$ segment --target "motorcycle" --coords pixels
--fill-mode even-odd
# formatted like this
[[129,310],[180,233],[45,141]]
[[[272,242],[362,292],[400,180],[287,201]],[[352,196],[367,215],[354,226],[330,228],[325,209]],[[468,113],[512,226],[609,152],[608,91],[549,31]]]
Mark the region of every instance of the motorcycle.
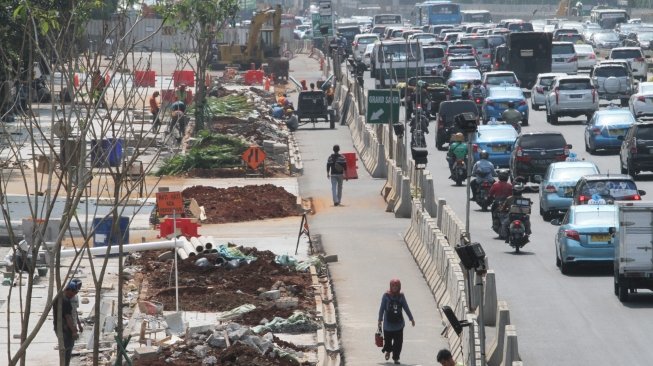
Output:
[[482,113],[482,107],[485,97],[484,93],[480,90],[473,89],[471,95],[472,99],[475,103],[477,107],[478,114],[481,115]]
[[476,196],[476,203],[481,207],[482,211],[486,211],[492,202],[491,198],[489,196],[489,192],[491,187],[495,180],[485,180],[481,181],[478,185]]
[[411,147],[427,147],[426,143],[425,134],[429,133],[428,129],[429,121],[428,117],[426,113],[421,107],[420,105],[416,105],[415,112],[411,120],[410,124],[411,140]]
[[467,178],[467,167],[465,161],[462,159],[456,159],[453,165],[451,172],[451,179],[455,181],[456,186],[461,186],[463,181]]
[[502,223],[502,227],[500,236],[517,252],[529,242],[530,230],[530,212],[532,203],[529,198],[521,197],[515,199]]
[[491,211],[492,224],[492,228],[494,232],[500,235],[501,231],[501,215],[499,211],[499,209],[503,204],[505,200],[505,198],[501,199],[495,199],[492,203],[490,211]]

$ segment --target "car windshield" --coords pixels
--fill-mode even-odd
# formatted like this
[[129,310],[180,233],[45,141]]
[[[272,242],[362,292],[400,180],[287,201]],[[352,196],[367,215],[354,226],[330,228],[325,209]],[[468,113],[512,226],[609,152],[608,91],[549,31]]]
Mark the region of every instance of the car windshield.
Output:
[[470,45],[477,49],[482,48],[489,48],[488,40],[484,38],[462,38],[461,43]]
[[[481,77],[480,72],[474,72],[471,70],[452,70],[452,73],[450,77],[450,80],[479,80]],[[456,71],[460,71],[461,72],[456,72]]]
[[603,67],[597,68],[594,75],[598,77],[625,77],[629,76],[627,71],[624,67],[614,66],[610,66],[608,67]]
[[491,129],[484,129],[478,132],[477,140],[481,141],[514,141],[517,136],[516,130],[512,129],[496,129],[489,128]]
[[444,51],[442,48],[438,47],[430,47],[426,48],[423,48],[423,52],[424,58],[425,60],[443,58],[444,56]]
[[594,33],[593,37],[596,41],[609,42],[618,42],[619,38],[617,34],[610,32],[606,32],[608,33]]
[[546,87],[551,86],[551,85],[555,79],[555,77],[551,76],[553,77],[545,77],[541,78],[539,84]]
[[593,167],[587,167],[569,166],[571,167],[559,168],[554,169],[552,174],[550,180],[555,181],[578,181],[582,176],[586,175],[595,174],[599,172]]
[[653,39],[653,32],[648,32],[646,33],[639,33],[638,37],[640,41],[652,41]]
[[468,65],[474,66],[476,63],[476,59],[474,58],[452,58],[454,59],[450,59],[449,64],[453,66],[457,66]]
[[499,85],[503,83],[507,83],[514,84],[516,81],[514,75],[488,75],[486,81],[488,84]]
[[637,187],[634,182],[627,180],[602,180],[598,181],[588,181],[586,185],[584,186],[582,194],[584,195],[591,196],[594,194],[598,194],[602,196],[610,196],[616,199],[623,198],[637,194],[638,194]]
[[590,79],[572,79],[568,80],[561,80],[559,84],[559,90],[564,91],[583,90],[587,90],[592,89],[592,85]]
[[448,53],[453,54],[472,54],[473,52],[471,47],[449,47],[448,49]]
[[558,40],[562,41],[566,41],[575,42],[581,40],[582,40],[582,36],[577,34],[563,34],[558,37]]
[[523,149],[562,149],[566,146],[566,142],[563,136],[559,134],[536,134],[532,135],[527,135],[522,137],[519,144]]
[[574,225],[586,225],[597,226],[610,227],[615,226],[616,220],[616,216],[614,210],[603,210],[597,209],[596,211],[586,212],[580,212],[576,211],[574,215]]
[[626,49],[622,50],[613,50],[610,56],[610,58],[615,59],[625,59],[638,58],[642,57],[642,54],[640,49]]
[[376,37],[362,37],[358,39],[358,43],[363,45],[375,43],[374,42],[379,39]]
[[523,98],[523,94],[521,90],[513,89],[509,89],[507,90],[499,88],[490,88],[489,90],[488,97],[493,98],[500,98],[517,99],[521,99]]
[[631,112],[627,110],[623,113],[613,114],[600,114],[597,118],[595,124],[598,125],[603,125],[630,124],[635,123],[634,117]]
[[582,44],[580,45],[574,45],[575,51],[578,53],[589,54],[594,53],[593,47],[589,45]]
[[492,47],[493,48],[497,46],[505,43],[505,39],[503,36],[499,35],[491,35],[493,36],[488,36],[488,42],[491,48]]
[[384,43],[380,53],[386,54],[385,55],[384,59],[388,61],[405,61],[408,53],[408,60],[415,60],[420,59],[420,48],[417,43],[406,43],[405,42],[392,44]]
[[574,48],[572,44],[554,44],[552,47],[552,54],[573,54],[575,53]]

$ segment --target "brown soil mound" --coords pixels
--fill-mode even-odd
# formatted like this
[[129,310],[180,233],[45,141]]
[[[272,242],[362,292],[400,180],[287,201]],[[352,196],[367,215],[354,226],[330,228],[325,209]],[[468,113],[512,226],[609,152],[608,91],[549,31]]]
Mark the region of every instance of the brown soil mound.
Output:
[[281,187],[270,184],[239,187],[219,188],[204,186],[196,186],[188,188],[181,192],[184,199],[194,198],[200,206],[204,206],[207,218],[203,223],[212,224],[260,220],[265,219],[301,215],[303,211],[297,204],[297,197],[291,194]]

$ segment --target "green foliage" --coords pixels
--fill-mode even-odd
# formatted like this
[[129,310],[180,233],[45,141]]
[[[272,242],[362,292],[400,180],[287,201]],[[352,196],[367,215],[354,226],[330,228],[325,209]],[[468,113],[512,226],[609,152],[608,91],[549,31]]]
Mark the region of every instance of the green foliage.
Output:
[[[224,22],[235,15],[239,8],[239,0],[206,0],[202,1],[192,0],[181,0],[176,2],[172,5],[159,5],[155,6],[158,13],[163,14],[168,24],[178,26],[185,31],[191,31],[198,30],[203,33],[211,31],[220,28]],[[195,27],[199,25],[199,29]]]
[[[227,116],[244,117],[252,111],[253,107],[247,100],[246,96],[238,95],[228,95],[220,98],[210,97],[206,98],[206,102],[204,105],[204,117],[208,119],[215,116]],[[189,113],[194,113],[195,104],[190,110]]]
[[186,155],[178,155],[166,160],[156,174],[157,176],[168,175],[177,175],[196,168],[203,169],[232,168],[242,166],[242,160],[241,155],[248,147],[245,141],[239,138],[229,136],[220,134],[213,134],[207,131],[201,131],[198,136],[199,140],[188,152]]

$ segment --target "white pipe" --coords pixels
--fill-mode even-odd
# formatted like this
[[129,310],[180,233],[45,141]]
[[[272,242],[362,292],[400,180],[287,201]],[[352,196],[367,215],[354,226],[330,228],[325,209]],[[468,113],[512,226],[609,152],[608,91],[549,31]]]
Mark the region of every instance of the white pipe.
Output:
[[191,237],[190,240],[191,245],[193,246],[198,254],[203,252],[204,248],[203,244],[201,243],[199,239],[195,237]]
[[212,237],[202,236],[198,238],[206,250],[207,249],[212,249],[214,246],[214,238]]
[[187,253],[189,257],[195,256],[196,255],[195,248],[191,245],[189,241],[185,240],[184,239],[183,248],[186,253]]
[[[150,242],[134,244],[123,244],[123,252],[127,253],[152,250],[182,248],[187,240],[184,238],[177,238],[179,239],[154,242]],[[96,247],[84,249],[84,251],[91,255],[103,255],[107,254],[107,246],[99,246],[101,247]],[[60,255],[62,258],[67,257],[73,257],[78,254],[79,251],[74,249],[68,249],[66,250],[61,250]],[[114,243],[109,249],[108,254],[118,254],[120,251],[120,246]]]
[[181,260],[186,260],[189,256],[189,255],[185,250],[185,248],[181,247],[179,248],[177,248],[176,252],[177,254]]

